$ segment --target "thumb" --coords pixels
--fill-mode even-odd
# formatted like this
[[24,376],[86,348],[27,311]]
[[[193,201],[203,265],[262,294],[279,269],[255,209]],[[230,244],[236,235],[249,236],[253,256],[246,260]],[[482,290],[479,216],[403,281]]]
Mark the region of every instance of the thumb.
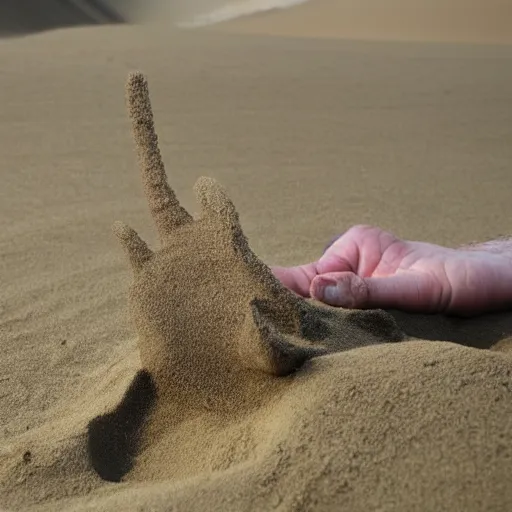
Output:
[[311,297],[330,305],[348,308],[365,308],[369,301],[369,288],[365,280],[352,272],[333,272],[318,276],[311,282],[310,293]]
[[416,276],[409,275],[382,277],[373,277],[363,278],[351,272],[337,272],[319,275],[312,281],[310,291],[311,297],[330,305],[352,309],[381,308],[392,308],[415,311],[431,309],[433,298],[421,293],[423,288],[421,280]]

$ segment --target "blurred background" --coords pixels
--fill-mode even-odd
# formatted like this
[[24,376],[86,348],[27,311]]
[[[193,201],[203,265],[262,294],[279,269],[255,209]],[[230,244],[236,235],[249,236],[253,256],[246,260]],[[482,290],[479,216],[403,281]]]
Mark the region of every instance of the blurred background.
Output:
[[230,30],[257,33],[262,31],[278,35],[369,39],[421,40],[501,43],[512,43],[512,0],[1,0],[0,5],[0,36],[19,35],[63,27],[97,24],[127,23],[155,20],[172,25],[192,28],[237,20],[233,27],[222,27]]
[[163,2],[153,2],[149,0],[1,0],[0,5],[0,35],[17,35],[63,27],[97,24],[118,23],[141,20],[152,16],[155,7],[161,6]]

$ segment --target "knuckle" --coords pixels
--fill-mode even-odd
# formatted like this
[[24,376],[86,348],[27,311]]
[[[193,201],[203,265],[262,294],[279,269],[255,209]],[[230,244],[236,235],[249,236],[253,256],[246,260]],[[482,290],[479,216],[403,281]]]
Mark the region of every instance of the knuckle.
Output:
[[369,295],[369,289],[367,283],[362,279],[358,276],[354,275],[349,277],[350,291],[351,295],[356,301],[358,305],[363,306],[367,303]]
[[358,224],[353,226],[346,232],[355,235],[361,234],[368,231],[369,230],[375,229],[375,227],[370,225],[364,224]]

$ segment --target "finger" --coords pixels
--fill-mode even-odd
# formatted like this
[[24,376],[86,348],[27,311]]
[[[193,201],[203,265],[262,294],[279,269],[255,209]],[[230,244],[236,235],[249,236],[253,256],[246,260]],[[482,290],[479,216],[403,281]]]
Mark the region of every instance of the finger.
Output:
[[310,297],[310,288],[312,280],[317,276],[316,263],[311,263],[309,264],[292,267],[272,267],[271,269],[274,274],[283,284],[285,286],[296,293],[304,297]]
[[438,295],[434,289],[425,282],[423,276],[409,275],[396,275],[388,277],[373,277],[363,278],[351,272],[338,272],[317,276],[312,282],[310,290],[310,296],[329,305],[355,309],[382,308],[389,308],[414,311],[432,312],[439,304]]
[[355,225],[335,240],[326,248],[324,253],[320,258],[317,265],[317,270],[319,274],[323,274],[333,272],[352,272],[362,277],[367,277],[371,276],[380,261],[385,250],[393,243],[397,241],[395,236],[377,227],[365,225]]
[[331,238],[327,245],[325,246],[323,251],[322,254],[326,254],[324,253],[336,242],[342,237],[344,233],[341,233]]
[[334,272],[356,272],[359,262],[359,248],[352,238],[343,236],[331,241],[318,261],[316,268],[319,274]]

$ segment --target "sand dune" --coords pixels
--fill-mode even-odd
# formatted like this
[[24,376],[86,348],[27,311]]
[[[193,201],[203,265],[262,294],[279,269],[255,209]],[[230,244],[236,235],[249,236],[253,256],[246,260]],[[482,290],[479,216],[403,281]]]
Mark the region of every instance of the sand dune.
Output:
[[306,2],[307,0],[245,0],[237,2],[201,2],[192,2],[178,9],[178,11],[184,19],[177,22],[178,26],[186,28],[197,28],[216,24],[240,18],[257,15],[271,11],[287,9]]
[[[276,10],[259,16],[245,17],[223,24],[222,29],[236,32],[281,35],[297,37],[344,38],[378,40],[470,42],[501,43],[512,43],[512,3],[499,0],[450,0],[446,1],[436,0],[360,0],[311,0],[303,4],[284,10]],[[234,3],[234,8],[243,2]]]
[[129,0],[43,0],[7,0],[0,5],[0,36],[24,34],[63,27],[159,20],[164,24],[193,28],[211,25],[223,31],[280,35],[299,37],[387,40],[507,43],[512,43],[512,36],[509,28],[512,23],[512,4],[498,0],[450,0],[446,2],[421,0],[364,0],[357,2],[350,0],[178,0]]
[[[374,223],[406,237],[453,245],[510,232],[512,51],[508,46],[393,44],[229,34],[213,31],[178,31],[163,27],[121,25],[67,29],[0,41],[2,64],[0,234],[0,507],[9,510],[186,510],[378,511],[506,510],[511,509],[512,315],[507,313],[464,319],[385,311],[354,312],[323,307],[293,297],[273,279],[265,264],[293,264],[314,259],[330,236],[358,222]],[[141,68],[150,80],[155,123],[171,189],[167,188],[147,109],[144,83],[137,74],[128,84],[131,127],[122,92],[128,72]],[[142,186],[134,157],[137,153],[142,169]],[[130,131],[132,126],[138,148],[134,155]]]

